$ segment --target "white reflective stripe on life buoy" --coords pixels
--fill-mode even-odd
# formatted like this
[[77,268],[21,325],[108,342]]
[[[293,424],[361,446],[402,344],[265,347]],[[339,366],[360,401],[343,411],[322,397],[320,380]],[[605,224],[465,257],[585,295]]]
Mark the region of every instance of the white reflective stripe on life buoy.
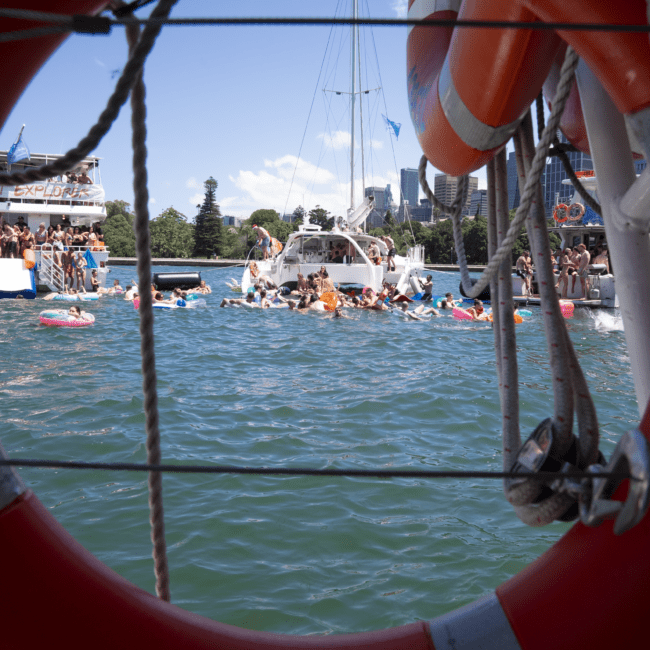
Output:
[[[414,0],[408,10],[407,18],[410,20],[423,20],[436,13],[444,11],[453,11],[458,13],[461,4],[461,0]],[[408,28],[407,37],[411,32],[414,26],[409,24]]]
[[442,109],[449,123],[459,137],[469,146],[479,151],[489,151],[498,147],[511,138],[528,110],[527,106],[521,116],[511,123],[495,127],[489,126],[478,119],[465,104],[459,95],[453,81],[449,60],[450,52],[448,52],[439,76],[438,91]]
[[445,650],[449,649],[462,650],[522,650],[496,595],[492,593],[477,600],[467,605],[435,619],[430,622],[430,633],[436,650]]

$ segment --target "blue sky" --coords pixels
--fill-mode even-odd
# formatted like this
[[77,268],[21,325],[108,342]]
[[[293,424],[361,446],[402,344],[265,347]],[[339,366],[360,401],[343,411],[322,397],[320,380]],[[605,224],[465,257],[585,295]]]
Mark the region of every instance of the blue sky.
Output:
[[[294,26],[262,27],[168,27],[164,28],[145,66],[145,81],[147,88],[150,210],[152,219],[171,205],[192,220],[203,197],[203,182],[212,175],[218,182],[217,199],[224,214],[246,217],[259,207],[291,212],[300,204],[309,210],[319,204],[337,216],[343,214],[350,201],[349,160],[349,113],[347,96],[324,93],[322,89],[349,91],[349,28],[338,28],[332,33],[333,53],[325,63],[326,78],[317,83],[331,27]],[[24,93],[1,131],[0,148],[7,150],[25,123],[24,138],[33,153],[63,153],[79,141],[100,114],[116,82],[115,71],[120,71],[127,57],[124,30],[116,27],[110,36],[71,36],[49,60]],[[363,28],[362,43],[368,59],[362,70],[364,90],[380,86],[374,54],[376,49],[384,96],[373,90],[364,101],[366,186],[391,184],[397,199],[398,175],[401,167],[417,167],[421,152],[410,121],[406,92],[406,28],[396,27]],[[350,15],[352,0],[273,0],[240,0],[236,2],[181,0],[172,12],[173,17],[257,16],[324,17]],[[133,201],[130,141],[130,110],[127,103],[112,129],[93,153],[103,158],[101,169],[107,199]],[[358,0],[363,14],[378,18],[406,17],[407,0]],[[384,113],[403,126],[398,140],[392,142],[380,114]],[[360,192],[361,161],[357,166],[357,203]],[[305,139],[297,169],[296,163],[304,133]],[[484,171],[478,173],[481,187],[485,187]],[[316,91],[314,106],[308,123],[309,109]],[[139,15],[149,14],[152,4]]]

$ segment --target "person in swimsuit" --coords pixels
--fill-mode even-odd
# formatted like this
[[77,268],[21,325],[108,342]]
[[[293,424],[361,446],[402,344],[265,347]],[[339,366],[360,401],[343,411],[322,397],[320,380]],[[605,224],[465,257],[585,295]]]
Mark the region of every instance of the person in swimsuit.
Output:
[[457,304],[462,301],[455,301],[451,292],[445,293],[445,299],[440,302],[440,309],[453,309]]
[[383,237],[383,240],[386,245],[388,250],[387,257],[387,272],[394,271],[396,270],[395,261],[396,250],[395,245],[393,239],[387,235]]
[[91,291],[94,292],[98,292],[99,290],[99,282],[96,269],[93,269],[91,273],[90,284],[91,282]]
[[34,234],[34,238],[36,246],[36,250],[40,250],[43,245],[47,243],[48,237],[48,232],[45,228],[45,223],[41,222],[38,229]]
[[474,306],[466,310],[472,317],[473,320],[484,320],[480,317],[485,314],[482,301],[478,299],[474,299]]
[[412,312],[408,311],[408,303],[406,302],[401,302],[398,307],[399,310],[406,316],[414,320],[422,321],[422,318],[416,314]]
[[81,250],[77,254],[75,262],[75,270],[77,290],[82,287],[85,289],[86,274],[86,270],[87,262]]
[[262,249],[263,255],[263,259],[266,260],[269,258],[269,250],[271,242],[271,238],[268,231],[262,227],[253,224],[253,230],[255,230],[258,238],[257,245]]
[[64,272],[64,285],[68,285],[68,278],[70,289],[73,286],[75,277],[75,269],[74,252],[68,248],[62,255],[62,261]]
[[426,282],[419,281],[423,290],[423,294],[421,298],[422,301],[427,301],[431,299],[432,295],[433,284],[431,275],[427,275]]

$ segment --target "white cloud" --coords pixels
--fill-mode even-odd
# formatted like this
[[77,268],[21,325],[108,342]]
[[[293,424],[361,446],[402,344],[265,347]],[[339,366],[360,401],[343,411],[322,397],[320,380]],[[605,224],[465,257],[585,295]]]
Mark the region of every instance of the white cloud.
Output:
[[156,203],[156,199],[154,197],[150,197],[149,199],[149,203],[153,205],[157,204]]
[[318,135],[318,138],[323,140],[326,146],[335,150],[345,149],[350,147],[351,140],[351,136],[350,132],[338,130],[331,134],[327,133],[322,133]]
[[203,190],[203,184],[199,183],[194,177],[191,177],[186,180],[185,186],[190,189],[196,189]]
[[398,18],[406,18],[408,11],[408,0],[394,0],[391,7],[395,12]]
[[383,141],[377,140],[370,140],[370,147],[373,149],[383,149],[384,144]]
[[204,193],[197,193],[188,198],[188,202],[193,206],[200,205],[203,201],[204,197]]
[[290,182],[293,177],[296,180],[303,180],[309,183],[320,184],[329,183],[334,180],[334,175],[329,171],[325,169],[291,155],[286,155],[273,161],[265,160],[264,165],[268,168],[274,168],[282,178]]

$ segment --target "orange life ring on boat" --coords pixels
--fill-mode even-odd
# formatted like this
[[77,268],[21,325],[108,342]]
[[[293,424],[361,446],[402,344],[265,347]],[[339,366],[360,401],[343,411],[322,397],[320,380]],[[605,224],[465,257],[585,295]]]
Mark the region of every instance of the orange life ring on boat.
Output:
[[[553,212],[553,219],[558,223],[565,223],[568,219],[569,211],[569,207],[565,204],[562,203],[555,206]],[[564,214],[562,218],[559,217],[559,211],[562,210]]]
[[[115,649],[127,642],[140,650],[183,649],[257,650],[349,648],[429,650],[436,648],[476,646],[484,638],[483,647],[536,649],[550,647],[604,649],[636,646],[645,633],[645,620],[649,602],[647,577],[650,573],[650,554],[647,550],[650,533],[650,516],[645,516],[637,526],[621,536],[614,535],[611,520],[592,530],[578,523],[535,562],[490,594],[467,606],[432,620],[379,631],[351,635],[302,637],[251,631],[205,619],[162,601],[118,576],[75,541],[31,492],[14,480],[10,471],[0,467],[0,555],[4,560],[0,606],[3,615],[2,646],[8,648],[44,647],[61,637],[69,648]],[[0,44],[4,65],[13,72],[5,80],[0,120],[4,120],[26,83],[64,36],[32,38],[28,54],[20,40]],[[59,4],[68,12],[94,12],[106,3],[67,0]],[[0,31],[24,28],[25,22],[5,18]],[[603,611],[603,585],[620,589],[615,598],[609,598]],[[23,2],[22,9],[52,10],[47,2]],[[650,441],[650,406],[639,428]],[[602,611],[598,624],[593,624],[594,612]],[[569,14],[569,20],[581,20],[583,15]],[[623,497],[625,483],[613,496]],[[626,20],[616,5],[616,18]]]
[[36,264],[35,253],[33,249],[25,249],[23,252],[23,256],[26,269],[32,269]]
[[[408,92],[411,117],[422,149],[433,166],[453,176],[459,176],[476,170],[485,164],[513,135],[526,109],[534,100],[547,76],[562,40],[554,32],[538,30],[460,29],[453,30],[449,27],[416,27],[409,32],[407,50]],[[408,18],[413,19],[455,19],[533,22],[537,20],[533,12],[522,2],[486,2],[482,0],[466,0],[461,4],[460,0],[444,0],[438,3],[427,0],[410,0]],[[526,78],[526,84],[516,84],[516,79]]]
[[[566,213],[568,220],[573,222],[578,221],[582,218],[585,213],[585,206],[582,204],[577,202],[570,205]],[[574,207],[578,209],[578,213],[577,216],[572,216],[572,212]]]

